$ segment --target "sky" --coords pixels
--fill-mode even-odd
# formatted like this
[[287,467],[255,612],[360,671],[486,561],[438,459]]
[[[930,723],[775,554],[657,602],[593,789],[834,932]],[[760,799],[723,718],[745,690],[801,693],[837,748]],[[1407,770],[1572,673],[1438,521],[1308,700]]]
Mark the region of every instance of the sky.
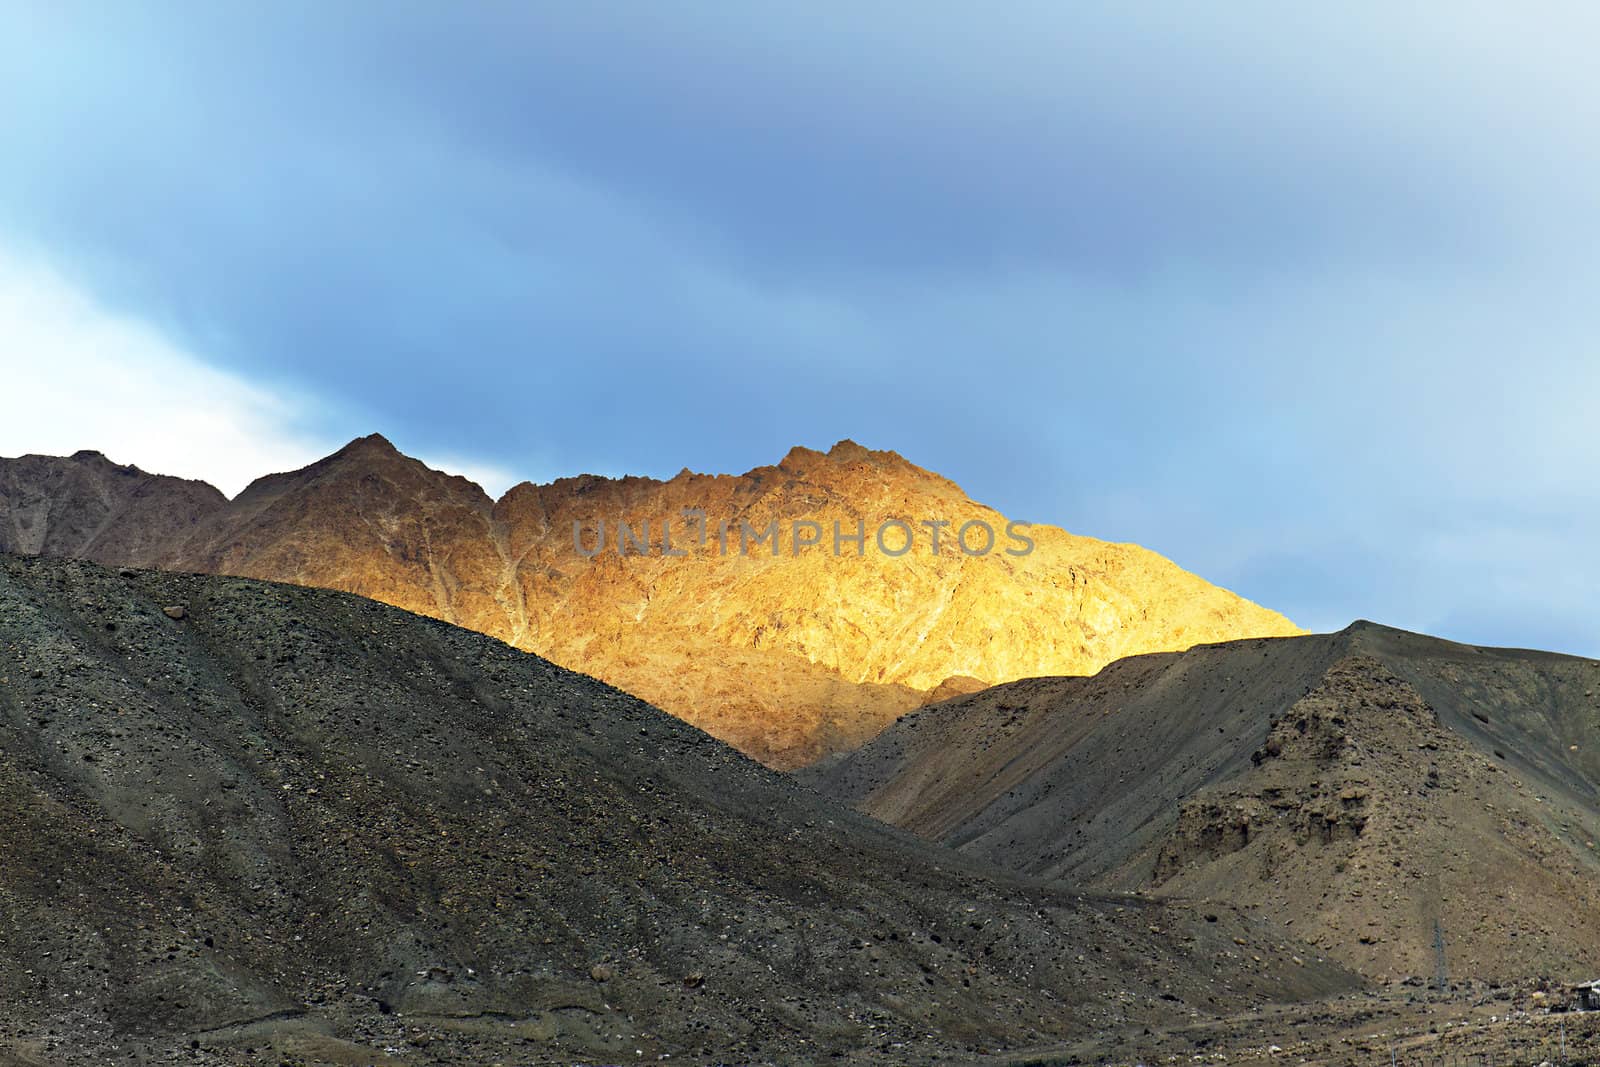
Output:
[[0,3],[0,456],[98,448],[122,463],[209,480],[231,495],[259,473],[296,467],[370,431],[493,490],[575,473],[738,472],[847,437],[939,471],[1011,517],[1146,546],[1317,631],[1365,618],[1461,640],[1600,655],[1600,358],[1600,80],[1591,61],[1600,8],[1582,4],[1266,4],[630,3]]

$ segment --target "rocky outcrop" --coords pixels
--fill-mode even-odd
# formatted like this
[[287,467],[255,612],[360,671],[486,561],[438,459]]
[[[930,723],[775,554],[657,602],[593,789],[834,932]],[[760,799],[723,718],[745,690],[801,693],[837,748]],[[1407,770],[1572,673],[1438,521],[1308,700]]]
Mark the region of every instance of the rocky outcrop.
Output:
[[1195,793],[1182,801],[1175,826],[1159,850],[1150,884],[1158,887],[1181,877],[1186,870],[1220,861],[1255,847],[1304,849],[1355,843],[1363,835],[1373,814],[1372,754],[1394,761],[1402,776],[1409,777],[1412,750],[1423,747],[1440,733],[1431,710],[1416,692],[1370,657],[1351,656],[1337,662],[1314,690],[1271,721],[1265,743],[1251,754],[1252,769],[1239,779]]

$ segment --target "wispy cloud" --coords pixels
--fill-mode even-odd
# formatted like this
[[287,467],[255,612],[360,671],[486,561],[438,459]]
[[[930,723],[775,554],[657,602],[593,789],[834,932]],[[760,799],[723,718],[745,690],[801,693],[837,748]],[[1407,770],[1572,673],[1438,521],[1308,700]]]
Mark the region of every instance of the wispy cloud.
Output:
[[0,396],[0,454],[68,454],[88,447],[147,470],[206,480],[232,496],[259,474],[296,468],[327,452],[328,441],[298,429],[307,411],[307,399],[281,395],[211,366],[140,320],[100,306],[49,265],[0,250],[0,343],[7,384]]
[[[0,455],[69,454],[87,448],[153,472],[205,480],[231,496],[262,474],[300,468],[339,447],[344,438],[306,426],[327,410],[319,399],[218,369],[148,323],[99,303],[44,260],[0,248],[0,366],[5,378],[0,394]],[[433,467],[465,475],[496,494],[520,479],[512,472],[492,463],[447,456],[424,458]]]
[[[464,477],[482,487],[491,497],[498,498],[514,485],[530,478],[503,466],[470,458],[424,453],[416,456],[424,464],[435,469]],[[537,480],[549,480],[548,476],[541,474]]]

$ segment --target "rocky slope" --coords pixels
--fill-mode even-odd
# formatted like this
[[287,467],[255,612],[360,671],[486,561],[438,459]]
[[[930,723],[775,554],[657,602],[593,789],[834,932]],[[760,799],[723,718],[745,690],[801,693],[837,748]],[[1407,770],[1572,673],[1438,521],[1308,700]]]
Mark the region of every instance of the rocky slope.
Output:
[[76,557],[105,562],[150,558],[187,536],[203,518],[226,507],[228,501],[219,491],[204,483],[145,473],[134,467],[114,464],[99,452],[83,451],[70,457],[26,456],[16,459],[0,459],[0,552]]
[[1588,979],[1600,946],[1600,663],[1564,656],[1458,645],[1362,623],[1338,634],[1226,644],[1117,662],[1093,678],[1038,679],[995,688],[912,714],[859,752],[811,774],[873,814],[1006,867],[1078,883],[1229,900],[1282,920],[1337,959],[1376,977],[1435,975],[1435,932],[1443,936],[1446,967],[1453,976],[1500,980],[1546,974]]
[[1019,878],[986,878],[961,856],[864,819],[628,695],[482,636],[344,594],[239,579],[103,569],[86,563],[0,556],[0,1063],[618,1063],[972,1062],[1000,1050],[1146,1033],[1171,1015],[1210,1020],[1276,999],[1350,990],[1354,980],[1306,947],[1228,910],[1069,892]]
[[[123,535],[124,552],[97,552],[101,561],[273,579],[349,591],[479,630],[635,693],[777,768],[792,768],[858,745],[928,698],[1028,676],[1090,673],[1123,656],[1233,638],[1297,633],[1287,620],[1214,586],[1137,546],[1105,543],[1041,525],[1015,530],[1035,545],[1027,555],[1003,516],[968,499],[956,485],[895,455],[842,442],[826,454],[796,448],[779,464],[732,477],[682,473],[668,481],[582,477],[517,487],[495,502],[470,482],[431,470],[374,435],[300,471],[262,478],[224,508],[173,506],[166,523],[176,536]],[[623,523],[646,548],[619,552]],[[70,539],[56,539],[44,550],[76,554]],[[942,523],[938,553],[928,523]],[[908,531],[915,538],[909,552],[896,556]]]

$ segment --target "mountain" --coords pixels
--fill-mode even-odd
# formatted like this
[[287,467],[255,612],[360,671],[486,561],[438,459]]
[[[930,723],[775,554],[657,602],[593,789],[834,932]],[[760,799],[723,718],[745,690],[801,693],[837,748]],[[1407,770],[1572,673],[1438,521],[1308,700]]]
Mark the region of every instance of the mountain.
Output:
[[205,483],[143,473],[137,467],[116,465],[99,452],[82,451],[70,457],[24,456],[17,459],[0,459],[0,552],[76,557],[111,563],[150,557],[187,535],[195,523],[228,505],[222,493]]
[[1049,526],[1012,526],[1004,516],[969,499],[956,485],[897,456],[842,441],[826,454],[797,447],[779,464],[732,477],[681,473],[669,481],[585,476],[514,488],[496,502],[469,481],[429,469],[374,434],[303,470],[261,478],[223,508],[176,499],[160,530],[121,541],[127,551],[96,553],[101,562],[238,575],[344,590],[479,630],[635,693],[777,768],[793,768],[859,745],[900,715],[937,697],[1028,676],[1090,673],[1120,657],[1232,638],[1299,633],[1286,619],[1207,583],[1147,549],[1079,537]]
[[861,750],[808,773],[862,810],[996,865],[1076,884],[1233,901],[1280,920],[1339,960],[1371,976],[1436,975],[1438,935],[1451,975],[1501,980],[1545,974],[1589,979],[1600,948],[1600,663],[1570,656],[1466,646],[1360,622],[1337,634],[1227,643],[1119,661],[1092,677],[1027,680],[955,699],[907,717]]
[[234,578],[106,569],[82,562],[0,556],[0,1020],[0,1063],[331,1063],[404,1064],[629,1062],[964,1063],[1010,1049],[1149,1032],[1171,1016],[1212,1021],[1277,1000],[1353,990],[1355,978],[1237,911],[1059,890],[1024,878],[984,876],[968,859],[850,812],[632,697],[486,637],[344,594]]

